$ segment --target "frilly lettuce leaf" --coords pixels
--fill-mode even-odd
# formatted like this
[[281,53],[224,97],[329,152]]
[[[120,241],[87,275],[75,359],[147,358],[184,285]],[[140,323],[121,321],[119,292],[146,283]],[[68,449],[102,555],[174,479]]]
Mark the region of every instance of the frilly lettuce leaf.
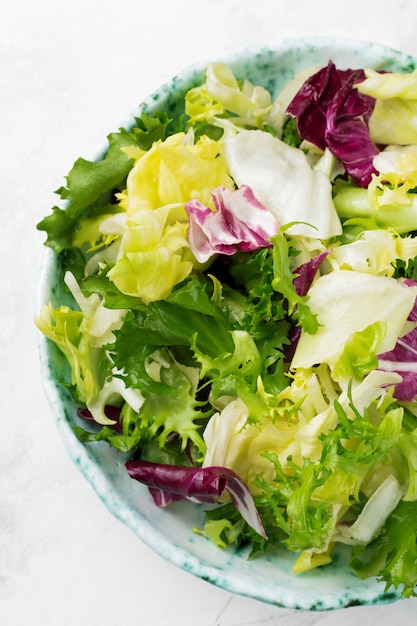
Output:
[[[350,507],[369,497],[386,478],[384,460],[391,457],[396,468],[388,467],[389,471],[401,473],[402,460],[397,461],[399,454],[398,442],[401,429],[402,409],[391,408],[392,401],[381,386],[391,378],[384,373],[371,375],[340,396],[340,402],[336,404],[331,397],[326,397],[317,377],[317,371],[303,372],[295,390],[292,384],[281,398],[281,403],[278,407],[271,403],[272,417],[265,416],[261,426],[247,422],[248,411],[241,399],[233,399],[221,412],[211,419],[204,433],[207,447],[206,460],[207,464],[224,462],[246,480],[251,487],[265,528],[271,543],[281,540],[293,551],[314,550],[323,556],[317,560],[298,562],[295,567],[303,570],[329,561],[329,549],[333,538],[340,533],[339,522],[343,528],[343,514]],[[381,469],[380,483],[372,485],[368,482],[372,468]],[[208,513],[209,519],[221,519],[221,510],[214,514]],[[325,384],[325,371],[320,371],[320,382]],[[227,544],[228,538],[226,533],[221,536]],[[372,406],[372,419],[367,411]],[[242,529],[241,541],[247,530]],[[288,404],[292,396],[293,405]]]
[[205,354],[197,348],[196,341],[199,336],[193,336],[191,346],[195,357],[201,366],[201,377],[209,375],[211,379],[235,374],[240,377],[255,381],[260,373],[261,365],[261,361],[259,352],[254,341],[248,332],[243,330],[233,330],[230,332],[234,345],[234,350],[231,352],[224,352],[218,356],[213,358]]
[[400,260],[406,263],[417,256],[417,240],[413,237],[400,237],[393,231],[381,229],[365,230],[352,243],[336,246],[330,252],[328,259],[333,269],[342,269],[382,276],[393,276],[398,261]]
[[279,232],[271,238],[274,276],[272,282],[272,288],[282,294],[288,303],[288,308],[289,312],[297,322],[307,333],[312,334],[316,333],[319,325],[316,314],[310,308],[305,295],[300,295],[297,291],[297,283],[296,279],[297,275],[292,273],[290,266],[289,250],[290,246],[283,233]]
[[74,232],[80,218],[114,212],[114,205],[110,204],[114,199],[114,193],[120,190],[134,162],[122,149],[128,146],[135,146],[141,149],[147,149],[153,141],[160,140],[165,137],[167,127],[170,121],[165,114],[156,114],[152,116],[143,113],[141,118],[136,118],[136,127],[129,131],[123,128],[108,136],[108,149],[103,158],[96,161],[91,161],[81,158],[76,160],[66,179],[66,185],[58,189],[57,193],[67,204],[65,209],[55,206],[50,215],[46,217],[37,225],[38,229],[47,233],[47,238],[45,245],[49,246],[57,253],[74,246]]
[[124,213],[122,217],[125,221],[125,231],[121,239],[119,257],[113,267],[108,271],[107,276],[122,293],[130,296],[140,298],[145,302],[149,302],[161,299],[169,295],[174,287],[188,276],[193,268],[192,261],[184,257],[188,252],[188,243],[186,237],[187,223],[185,219],[182,221],[169,219],[173,208],[168,206],[154,209],[143,209],[137,211],[129,217]]
[[192,89],[186,94],[185,103],[185,110],[190,119],[189,124],[194,125],[203,122],[234,132],[242,128],[255,128],[272,127],[276,133],[280,133],[284,115],[280,106],[272,102],[270,92],[260,85],[256,86],[246,79],[240,83],[236,78],[230,68],[223,63],[217,62],[208,64],[206,75],[206,81],[202,85]]
[[158,445],[162,450],[172,437],[179,437],[180,447],[183,452],[192,444],[195,448],[196,459],[202,459],[206,450],[201,431],[207,415],[204,410],[205,403],[196,399],[195,390],[192,378],[169,354],[159,371],[160,387],[165,386],[165,393],[160,394],[160,389],[156,392],[144,392],[145,400],[138,413],[137,420],[144,435],[143,441],[158,441]]
[[[405,234],[417,230],[417,193],[403,193],[407,190],[398,179],[398,174],[393,178],[389,173],[376,178],[375,183],[371,183],[368,189],[358,187],[349,182],[339,179],[335,182],[333,189],[333,197],[334,205],[338,215],[344,223],[344,236],[351,239],[350,228],[355,235],[363,230],[376,229],[390,229],[399,234]],[[394,186],[388,182],[388,196],[392,194],[395,202],[388,204],[384,203],[385,186],[381,188],[384,178],[394,180]]]
[[99,385],[95,375],[99,372],[98,363],[102,355],[100,349],[90,350],[86,340],[84,329],[84,314],[79,311],[74,311],[67,306],[62,306],[55,309],[49,304],[42,307],[39,315],[35,320],[37,326],[44,336],[56,344],[59,349],[64,355],[70,367],[72,392],[83,405],[98,393]]
[[395,510],[390,515],[385,525],[384,532],[380,534],[367,546],[358,546],[353,549],[350,566],[353,572],[360,578],[366,578],[370,576],[377,576],[386,583],[386,592],[392,587],[400,590],[405,597],[416,596],[417,574],[417,546],[415,532],[415,522],[417,514],[417,502],[404,502],[399,503]]
[[127,178],[126,190],[118,196],[122,207],[131,215],[141,209],[154,209],[173,204],[184,204],[190,200],[197,199],[203,203],[211,205],[211,191],[218,186],[223,185],[228,188],[233,188],[233,182],[227,170],[223,155],[222,143],[203,136],[195,143],[182,132],[170,136],[166,140],[154,143],[151,149],[137,159]]

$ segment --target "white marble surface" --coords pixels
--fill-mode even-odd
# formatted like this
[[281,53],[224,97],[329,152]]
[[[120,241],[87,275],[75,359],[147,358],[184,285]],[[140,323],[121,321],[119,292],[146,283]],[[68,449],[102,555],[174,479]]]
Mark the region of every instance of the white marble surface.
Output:
[[417,3],[413,0],[315,0],[237,0],[117,0],[36,0],[3,1],[0,5],[0,176],[2,201],[0,343],[2,406],[0,444],[0,624],[10,626],[180,626],[254,626],[278,624],[285,626],[345,626],[354,624],[388,626],[394,623],[417,624],[417,600],[411,600],[380,607],[358,607],[331,613],[298,612],[276,608],[230,594],[175,568],[153,553],[107,511],[69,459],[57,432],[41,387],[33,316],[37,310],[38,286],[44,236],[34,228],[56,200],[52,191],[61,185],[76,156],[88,156],[149,92],[191,63],[234,48],[287,36],[320,34],[378,41],[417,55]]

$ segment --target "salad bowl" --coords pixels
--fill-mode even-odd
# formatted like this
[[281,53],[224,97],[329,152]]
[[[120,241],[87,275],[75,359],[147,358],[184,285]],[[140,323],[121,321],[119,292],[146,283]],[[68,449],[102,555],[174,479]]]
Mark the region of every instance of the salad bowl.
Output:
[[[112,449],[106,442],[84,443],[75,435],[73,427],[81,424],[73,398],[62,381],[68,381],[68,367],[62,355],[50,341],[41,335],[39,340],[41,365],[46,394],[50,404],[52,414],[68,453],[107,509],[132,531],[135,535],[163,558],[186,571],[232,593],[239,594],[281,607],[314,610],[338,609],[355,605],[369,605],[397,601],[402,595],[395,589],[385,590],[385,584],[373,578],[361,580],[349,571],[349,548],[342,547],[334,552],[331,564],[300,574],[293,574],[294,557],[289,551],[278,549],[268,551],[255,558],[248,559],[249,550],[232,548],[221,549],[191,529],[202,526],[204,505],[185,502],[175,502],[166,508],[156,507],[148,489],[130,478],[124,469],[128,454]],[[329,38],[308,38],[276,41],[268,45],[239,50],[217,59],[227,64],[234,73],[266,88],[275,97],[294,74],[310,66],[323,67],[330,59],[339,67],[368,67],[393,71],[412,71],[416,66],[415,60],[400,52],[377,44]],[[184,96],[188,90],[202,82],[207,64],[202,62],[189,68],[158,89],[123,121],[122,126],[128,129],[133,127],[135,119],[143,112],[165,111],[172,119],[181,114]],[[62,281],[56,256],[47,249],[42,277],[41,302],[58,306],[71,301],[68,291]],[[107,142],[91,159],[99,161],[107,151]]]

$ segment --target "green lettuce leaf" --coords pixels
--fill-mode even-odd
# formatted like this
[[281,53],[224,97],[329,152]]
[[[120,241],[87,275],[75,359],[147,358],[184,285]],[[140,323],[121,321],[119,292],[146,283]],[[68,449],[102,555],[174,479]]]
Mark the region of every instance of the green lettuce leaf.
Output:
[[289,307],[289,313],[296,319],[298,324],[303,327],[306,332],[310,334],[315,334],[319,326],[316,315],[310,309],[308,305],[308,298],[297,294],[294,284],[294,275],[291,271],[290,266],[289,243],[282,232],[272,237],[274,278],[272,282],[273,288],[284,296],[288,303]]
[[253,84],[248,80],[238,81],[231,69],[223,63],[215,62],[208,65],[206,75],[206,80],[203,84],[188,91],[185,98],[185,110],[189,118],[189,125],[205,123],[210,126],[222,129],[257,128],[263,128],[270,129],[277,134],[281,132],[284,114],[280,106],[272,101],[270,92],[262,86]]
[[353,548],[350,566],[354,574],[361,578],[375,576],[386,583],[386,592],[392,587],[400,588],[404,597],[417,596],[416,588],[417,582],[417,542],[415,526],[415,521],[417,517],[417,502],[406,502],[402,501],[390,515],[381,534],[376,537],[368,546],[357,546]]
[[80,282],[80,286],[84,295],[88,297],[93,294],[97,294],[102,299],[105,306],[110,309],[140,309],[144,310],[146,306],[140,298],[123,294],[107,276],[109,265],[102,264],[97,273],[82,278]]
[[377,350],[386,332],[386,324],[377,321],[360,331],[354,333],[346,342],[342,353],[336,362],[333,371],[334,380],[340,380],[344,378],[351,379],[360,380],[372,370],[378,367],[378,359],[376,355]]
[[66,204],[65,210],[57,206],[52,208],[52,213],[39,222],[37,226],[38,230],[45,231],[47,235],[45,245],[50,246],[57,254],[73,245],[74,229],[81,217],[89,215],[99,215],[114,212],[113,200],[115,191],[119,191],[133,165],[134,161],[126,155],[122,148],[134,146],[144,149],[148,149],[154,141],[164,137],[169,120],[165,114],[150,116],[144,113],[141,118],[135,119],[137,127],[130,131],[122,128],[117,132],[111,133],[108,137],[108,148],[103,158],[96,161],[91,161],[81,158],[76,160],[66,179],[66,185],[58,189],[57,193]]

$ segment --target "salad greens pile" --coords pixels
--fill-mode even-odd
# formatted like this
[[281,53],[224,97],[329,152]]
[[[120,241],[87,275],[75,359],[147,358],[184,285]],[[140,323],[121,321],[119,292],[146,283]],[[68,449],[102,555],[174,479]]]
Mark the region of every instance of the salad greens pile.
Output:
[[417,73],[377,72],[371,69],[338,69],[331,60],[325,68],[309,68],[292,78],[275,98],[263,87],[236,78],[229,66],[217,62],[209,65],[203,83],[185,93],[184,114],[171,120],[166,112],[142,113],[133,127],[110,134],[107,153],[97,163],[78,158],[58,193],[64,202],[38,224],[55,254],[72,304],[44,305],[35,323],[65,356],[71,376],[59,383],[67,386],[79,408],[74,431],[83,443],[103,441],[127,456],[126,472],[148,486],[157,507],[185,499],[209,504],[204,527],[196,530],[220,546],[250,546],[251,556],[280,544],[297,554],[293,570],[300,573],[330,562],[336,544],[351,545],[351,570],[359,577],[375,576],[408,597],[417,593],[417,237]]

